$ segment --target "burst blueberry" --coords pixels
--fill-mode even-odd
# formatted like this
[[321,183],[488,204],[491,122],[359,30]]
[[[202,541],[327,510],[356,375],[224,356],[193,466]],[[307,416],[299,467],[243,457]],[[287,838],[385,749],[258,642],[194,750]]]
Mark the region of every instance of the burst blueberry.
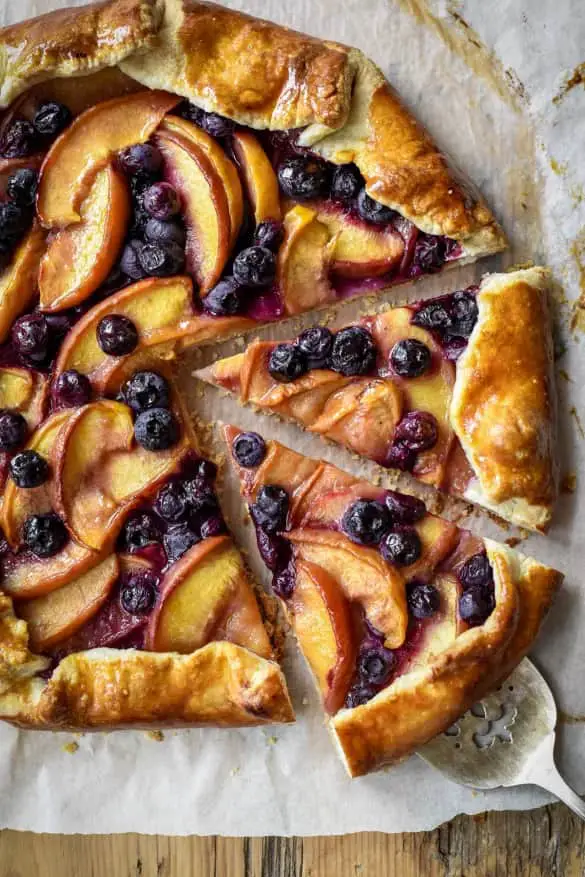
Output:
[[203,299],[203,306],[206,311],[216,316],[229,316],[239,313],[242,309],[244,301],[244,291],[238,282],[232,277],[225,277],[217,283]]
[[412,319],[413,324],[423,328],[442,332],[448,329],[452,324],[451,316],[443,303],[437,302],[430,302],[417,310]]
[[426,507],[424,502],[418,498],[411,495],[389,490],[385,496],[385,504],[390,513],[393,522],[401,524],[411,524],[421,520],[426,514]]
[[126,522],[123,533],[123,537],[126,547],[130,550],[139,550],[151,544],[156,544],[160,542],[161,538],[161,532],[159,524],[155,516],[148,512],[143,512],[136,515]]
[[428,412],[418,411],[413,411],[406,414],[396,427],[395,436],[396,443],[405,445],[410,450],[418,453],[430,449],[436,445],[438,438],[438,425],[434,416]]
[[420,234],[415,245],[415,251],[413,259],[414,265],[419,268],[424,272],[431,273],[440,269],[445,261],[447,250],[445,239],[441,237],[432,235]]
[[25,520],[23,528],[23,541],[26,547],[39,558],[46,558],[56,555],[64,546],[68,540],[68,533],[62,520],[54,513],[34,515]]
[[10,460],[9,467],[10,475],[15,484],[19,487],[27,489],[38,487],[47,481],[49,477],[49,467],[47,461],[39,453],[34,450],[24,450],[17,454]]
[[161,245],[175,244],[184,249],[186,239],[186,233],[184,227],[177,221],[170,220],[166,221],[153,218],[149,218],[144,228],[144,233],[145,237],[149,242]]
[[356,165],[351,163],[338,166],[333,173],[331,188],[331,197],[344,203],[348,204],[355,200],[362,189],[364,184],[363,178],[359,170]]
[[156,498],[154,507],[156,511],[162,519],[169,523],[176,523],[181,521],[187,516],[188,508],[187,496],[181,484],[177,482],[171,482],[160,489]]
[[30,207],[34,205],[35,201],[38,183],[38,172],[31,168],[20,168],[12,173],[8,178],[6,186],[6,194],[10,201],[21,207]]
[[165,244],[148,242],[141,246],[137,251],[138,262],[146,275],[154,277],[167,277],[181,273],[185,263],[185,252],[178,244],[171,242]]
[[371,223],[378,225],[384,225],[390,223],[397,214],[395,211],[370,197],[364,188],[359,193],[357,200],[357,208],[361,218]]
[[460,569],[458,575],[459,580],[465,589],[473,587],[484,587],[490,585],[493,581],[493,571],[486,553],[480,552],[467,559]]
[[358,659],[358,673],[362,680],[371,685],[379,686],[383,685],[388,681],[396,663],[396,658],[393,652],[387,649],[382,647],[378,648],[363,650]]
[[142,412],[137,416],[134,427],[134,434],[137,442],[145,449],[151,451],[159,451],[166,450],[175,445],[179,438],[179,426],[173,414],[165,408],[155,407]]
[[48,137],[54,137],[61,133],[71,122],[72,115],[68,107],[57,101],[45,101],[37,109],[32,120],[34,129],[43,136]]
[[266,220],[258,224],[254,232],[253,245],[260,246],[276,252],[282,243],[284,236],[284,228],[282,222],[277,220]]
[[309,369],[322,368],[327,368],[330,366],[331,356],[334,340],[333,333],[325,327],[315,326],[305,330],[299,335],[296,343],[299,349],[303,352],[306,357]]
[[195,533],[187,524],[179,524],[169,528],[163,539],[164,546],[169,562],[174,562],[182,556],[192,547],[201,541],[200,536]]
[[143,242],[137,239],[130,239],[124,248],[120,260],[120,268],[123,273],[132,280],[137,281],[144,278],[147,274],[140,263],[139,254],[144,245]]
[[289,506],[289,498],[285,489],[277,485],[264,485],[258,492],[255,504],[249,508],[254,522],[269,534],[284,530],[286,526]]
[[430,584],[415,581],[410,584],[407,591],[407,602],[410,613],[415,619],[420,620],[426,619],[432,617],[440,609],[440,595],[436,587]]
[[270,354],[268,365],[268,369],[271,376],[276,380],[282,382],[291,382],[301,377],[307,372],[308,368],[307,358],[301,349],[297,345],[289,343],[282,343],[275,346]]
[[377,545],[391,526],[391,521],[389,513],[385,506],[377,501],[360,499],[353,503],[347,510],[342,518],[341,527],[351,540],[361,545]]
[[487,619],[493,610],[495,605],[493,595],[489,590],[484,587],[472,586],[465,590],[459,599],[458,609],[461,619],[465,621],[471,626],[476,626],[484,623]]
[[0,140],[0,155],[5,158],[24,158],[33,154],[38,147],[38,136],[32,124],[28,121],[21,118],[16,118],[3,134]]
[[236,281],[242,285],[253,287],[262,287],[270,285],[274,279],[276,271],[276,261],[273,252],[266,247],[260,246],[252,246],[241,251],[236,257],[233,263],[233,275]]
[[159,172],[162,165],[162,156],[159,149],[150,143],[141,143],[132,145],[121,150],[118,154],[118,162],[122,170],[129,175],[153,175]]
[[345,376],[364,375],[370,373],[375,365],[377,353],[376,345],[369,331],[359,326],[350,326],[339,331],[335,336],[331,356],[331,367]]
[[132,575],[122,587],[120,593],[120,602],[123,609],[130,614],[135,615],[142,615],[148,613],[153,607],[156,601],[158,580],[157,576],[151,571],[145,571]]
[[254,432],[240,433],[234,440],[232,446],[233,453],[237,463],[245,468],[254,468],[260,465],[266,455],[266,445],[262,437],[258,434]]
[[151,408],[168,408],[170,403],[170,395],[168,383],[164,377],[156,372],[148,370],[142,370],[134,373],[124,385],[122,389],[122,396],[126,404],[134,411],[138,413]]
[[28,428],[26,420],[19,412],[2,408],[0,411],[0,452],[9,453],[22,446],[27,437]]
[[420,539],[417,532],[414,528],[401,525],[393,530],[384,537],[381,543],[381,553],[385,560],[397,566],[409,566],[416,562],[420,557],[422,552],[422,547]]
[[459,336],[465,338],[469,338],[476,324],[478,316],[478,308],[476,298],[472,293],[464,291],[460,291],[453,294],[451,298],[451,309],[452,325],[448,334]]
[[419,377],[429,370],[432,359],[431,352],[427,346],[422,342],[414,338],[407,338],[399,341],[394,345],[391,351],[390,358],[391,365],[394,371],[400,376],[412,378]]

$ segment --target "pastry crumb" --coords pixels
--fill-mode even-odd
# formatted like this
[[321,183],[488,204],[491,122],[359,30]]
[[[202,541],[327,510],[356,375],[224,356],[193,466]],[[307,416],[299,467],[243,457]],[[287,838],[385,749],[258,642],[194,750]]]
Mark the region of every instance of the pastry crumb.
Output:
[[504,540],[505,544],[509,546],[510,548],[514,548],[523,541],[520,537],[509,537]]
[[150,739],[156,742],[160,742],[164,741],[164,733],[160,730],[150,730],[146,732],[146,736]]
[[238,765],[237,767],[235,767],[230,770],[230,774],[232,777],[235,776],[239,775],[241,771],[241,769]]
[[270,745],[274,745],[278,742],[279,738],[275,735],[271,735],[266,738],[268,744]]
[[561,491],[564,493],[573,493],[576,491],[577,483],[577,476],[575,472],[566,473],[562,478],[561,483]]
[[567,382],[573,382],[571,377],[569,375],[565,369],[559,369],[559,373],[558,371],[560,377]]
[[72,755],[76,753],[79,748],[79,744],[75,741],[71,741],[71,742],[64,744],[62,748],[64,752]]

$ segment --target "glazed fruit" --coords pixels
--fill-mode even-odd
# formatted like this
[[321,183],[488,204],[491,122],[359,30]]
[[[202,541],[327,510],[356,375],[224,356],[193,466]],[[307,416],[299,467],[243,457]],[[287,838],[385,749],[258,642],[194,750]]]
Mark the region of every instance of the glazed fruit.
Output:
[[47,356],[49,343],[49,332],[46,318],[41,314],[28,314],[15,321],[12,331],[12,340],[15,348],[23,360],[36,364],[42,363]]
[[381,686],[387,683],[389,679],[396,662],[395,654],[392,651],[379,646],[378,648],[368,649],[361,653],[358,660],[358,674],[365,683],[376,686]]
[[0,155],[5,158],[23,158],[33,154],[37,147],[38,143],[38,136],[32,124],[24,119],[16,118],[2,135],[0,142]]
[[297,157],[288,159],[281,163],[278,169],[278,180],[281,188],[286,195],[297,200],[307,200],[327,196],[329,188],[329,169],[326,163],[318,158],[310,157]]
[[459,571],[458,578],[465,589],[469,588],[487,586],[491,584],[493,580],[493,572],[487,554],[483,553],[479,553],[470,557],[463,565]]
[[144,274],[153,277],[166,277],[181,273],[185,262],[184,250],[177,244],[171,241],[166,243],[146,243],[137,249],[137,258]]
[[63,521],[54,513],[30,516],[25,522],[23,529],[23,542],[30,551],[38,557],[45,558],[54,556],[61,550],[68,540],[68,535]]
[[233,315],[241,311],[244,299],[243,291],[237,281],[232,277],[226,277],[221,280],[207,295],[204,300],[204,307],[207,312],[217,316],[226,316]]
[[142,195],[142,202],[146,211],[151,217],[161,220],[169,220],[180,212],[181,205],[180,198],[175,188],[167,182],[157,182],[147,188]]
[[147,222],[144,228],[144,235],[146,239],[152,243],[161,245],[174,244],[184,249],[186,238],[186,234],[182,225],[176,221],[165,221],[158,219],[150,218]]
[[262,287],[270,285],[274,279],[276,271],[276,263],[274,255],[271,250],[263,246],[254,246],[243,250],[236,256],[233,265],[233,274],[236,281],[242,285],[252,287]]
[[162,157],[160,152],[153,144],[147,143],[141,144],[134,144],[122,150],[118,153],[118,161],[123,171],[129,175],[147,175],[156,174],[160,169],[162,165]]
[[284,230],[282,222],[275,220],[266,220],[258,224],[255,230],[253,242],[255,246],[266,248],[274,252],[278,250],[284,238]]
[[213,112],[208,112],[188,102],[182,106],[181,113],[183,117],[196,124],[213,137],[223,138],[228,136],[234,132],[235,124],[232,120]]
[[376,692],[375,688],[363,683],[360,683],[350,689],[346,698],[345,703],[346,708],[353,709],[365,704],[373,698]]
[[333,333],[325,327],[316,326],[304,330],[299,336],[297,340],[298,347],[306,357],[309,369],[322,368],[329,368],[334,339]]
[[488,589],[480,587],[474,586],[464,591],[459,600],[459,614],[462,620],[471,626],[476,626],[484,623],[494,609],[494,601],[493,596]]
[[420,620],[432,617],[440,609],[440,596],[437,588],[430,584],[414,582],[409,585],[407,596],[408,605],[410,613],[415,619]]
[[305,374],[308,368],[307,358],[303,352],[297,345],[288,343],[283,343],[278,345],[271,351],[268,364],[268,371],[275,380],[283,382],[288,382],[293,381]]
[[424,502],[416,497],[394,491],[387,491],[385,498],[385,504],[390,513],[393,522],[401,524],[411,524],[423,519],[427,512]]
[[364,188],[359,193],[357,199],[357,208],[360,215],[366,221],[379,225],[384,225],[390,222],[397,214],[391,209],[370,197]]
[[144,245],[142,241],[134,239],[128,242],[123,249],[120,261],[120,269],[127,277],[134,281],[142,280],[147,274],[143,268],[139,258],[139,253]]
[[9,467],[10,476],[17,486],[23,488],[32,488],[37,487],[44,483],[49,478],[49,468],[46,460],[37,452],[33,450],[24,450],[13,457],[10,462]]
[[146,513],[141,513],[127,520],[123,534],[123,540],[125,544],[130,551],[144,548],[146,545],[159,543],[161,539],[161,533],[159,525],[156,519],[152,514]]
[[362,327],[356,326],[351,326],[341,330],[336,334],[331,355],[331,367],[342,374],[347,376],[368,374],[374,367],[377,353],[375,344],[370,333]]
[[431,302],[421,307],[415,314],[412,319],[413,324],[426,329],[441,331],[447,330],[453,324],[449,312],[443,303],[439,302]]
[[419,377],[429,370],[432,359],[430,349],[422,342],[413,338],[408,338],[400,341],[395,344],[391,351],[390,358],[391,365],[394,371],[399,375],[403,377],[414,378]]
[[390,449],[386,461],[386,465],[391,468],[395,468],[401,471],[411,471],[416,463],[416,453],[405,444],[400,442],[395,442]]
[[257,525],[267,533],[272,534],[285,529],[289,506],[289,498],[287,492],[282,488],[276,485],[265,485],[259,491],[256,498],[256,502],[250,509],[253,519]]
[[12,246],[16,241],[22,237],[29,224],[29,217],[27,211],[17,204],[6,202],[0,204],[0,239],[3,243],[7,242]]
[[174,562],[184,555],[188,550],[200,541],[200,537],[186,524],[180,524],[175,526],[170,527],[164,537],[163,543],[169,562]]
[[233,443],[232,448],[235,457],[238,463],[245,468],[254,468],[260,465],[266,454],[266,446],[262,437],[254,432],[240,433]]
[[61,133],[70,123],[72,118],[70,110],[64,105],[56,101],[49,101],[41,104],[37,109],[33,118],[33,125],[36,131],[40,134],[47,137],[54,137]]
[[381,543],[381,553],[385,560],[398,566],[410,566],[420,558],[422,549],[420,538],[414,528],[402,526],[395,529],[384,537]]
[[421,234],[417,239],[413,261],[415,266],[426,272],[431,273],[440,269],[445,262],[446,254],[446,243],[444,238],[434,236]]
[[169,523],[176,523],[181,521],[187,516],[188,508],[187,496],[181,484],[177,482],[171,482],[163,487],[157,495],[155,503],[155,509],[162,519]]
[[179,428],[176,420],[171,412],[164,408],[156,407],[146,410],[138,415],[135,422],[134,432],[136,440],[144,449],[151,451],[160,451],[165,450],[175,445],[179,438]]
[[0,452],[9,453],[22,446],[26,439],[28,430],[27,424],[25,419],[19,412],[4,409],[0,411]]
[[478,315],[478,310],[476,298],[472,293],[464,291],[460,291],[453,294],[451,301],[451,325],[447,334],[467,338],[471,335],[477,321]]
[[395,433],[396,443],[405,445],[410,451],[419,452],[433,448],[437,442],[438,434],[438,429],[437,422],[433,415],[427,412],[419,411],[411,411],[400,422],[397,427]]
[[103,352],[112,356],[123,356],[132,352],[138,346],[138,332],[133,322],[125,316],[113,314],[103,317],[97,325],[97,337],[98,343]]
[[6,187],[6,194],[10,201],[22,207],[31,207],[34,205],[38,182],[38,172],[30,168],[20,168],[12,173],[8,179]]
[[90,401],[91,395],[91,385],[89,379],[74,368],[63,372],[58,376],[54,386],[53,393],[56,404],[61,407],[77,407],[85,404]]
[[122,395],[125,403],[137,413],[153,408],[168,408],[170,399],[169,387],[165,378],[153,371],[140,371],[135,373],[125,384],[122,390]]
[[344,514],[341,525],[343,530],[353,542],[363,545],[378,545],[390,526],[390,516],[387,509],[380,503],[374,500],[364,500],[360,499],[353,503]]
[[363,178],[357,166],[353,164],[346,164],[336,167],[333,174],[331,188],[331,197],[344,203],[350,203],[356,199],[364,184]]
[[158,578],[153,572],[145,571],[146,572],[136,574],[130,577],[120,590],[120,602],[123,609],[127,612],[134,615],[140,615],[148,613],[153,607],[156,602]]

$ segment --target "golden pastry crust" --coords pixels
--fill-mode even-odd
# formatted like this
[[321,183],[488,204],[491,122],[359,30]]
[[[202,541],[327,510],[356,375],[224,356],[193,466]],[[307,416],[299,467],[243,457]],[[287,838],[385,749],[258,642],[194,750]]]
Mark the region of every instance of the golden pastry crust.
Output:
[[132,78],[150,89],[163,89],[185,97],[206,110],[215,111],[253,128],[302,129],[299,142],[337,163],[354,162],[361,168],[370,195],[403,215],[424,232],[451,237],[461,243],[460,262],[504,249],[507,239],[479,195],[458,174],[391,89],[380,70],[359,51],[334,43],[320,40],[215,4],[188,0],[111,0],[102,4],[57,12],[0,30],[0,46],[5,58],[0,104],[4,106],[36,82],[56,77],[73,76],[115,65]]
[[450,415],[453,426],[478,480],[468,488],[467,498],[480,502],[514,522],[532,529],[544,530],[549,523],[558,490],[558,465],[556,457],[556,399],[553,366],[552,337],[549,310],[550,273],[544,268],[532,268],[507,274],[496,274],[484,278],[478,294],[479,317],[466,349],[458,361]]
[[496,687],[522,659],[536,637],[542,621],[562,581],[562,575],[491,540],[485,540],[495,579],[496,610],[481,627],[472,628],[459,636],[454,644],[427,667],[402,676],[367,704],[350,710],[342,710],[331,720],[331,728],[348,771],[353,778],[400,760],[444,730],[480,698]]

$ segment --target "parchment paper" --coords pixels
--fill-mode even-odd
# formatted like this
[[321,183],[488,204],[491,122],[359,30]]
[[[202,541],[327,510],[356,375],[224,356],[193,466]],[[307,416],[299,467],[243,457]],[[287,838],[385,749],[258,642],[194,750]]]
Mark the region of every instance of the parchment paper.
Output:
[[[234,0],[229,4],[321,36],[358,45],[377,61],[436,139],[477,183],[503,223],[514,245],[509,253],[400,292],[411,298],[465,286],[485,271],[528,260],[549,262],[558,282],[560,378],[563,472],[585,472],[584,435],[577,425],[579,412],[585,421],[583,346],[580,334],[569,331],[572,304],[585,280],[585,213],[583,208],[585,92],[581,84],[565,91],[574,67],[585,60],[585,8],[579,0],[472,0],[456,3],[414,0]],[[392,770],[349,781],[333,750],[305,668],[291,646],[286,665],[298,718],[296,726],[238,731],[198,730],[149,735],[139,732],[80,735],[22,732],[0,724],[0,827],[50,832],[123,832],[245,835],[342,833],[363,830],[398,831],[428,829],[460,812],[535,807],[549,799],[532,788],[479,794],[447,782],[415,756]],[[564,495],[550,536],[528,538],[522,548],[567,573],[566,583],[533,654],[552,685],[561,711],[558,756],[562,770],[577,789],[585,792],[585,665],[583,564],[585,495],[581,476],[575,492]],[[186,361],[181,376],[197,414],[260,429],[314,456],[322,456],[357,473],[375,471],[344,452],[273,420],[242,409],[216,392],[203,392],[190,375],[195,365],[210,360],[210,351]],[[232,524],[259,575],[263,574],[229,474],[224,487]],[[1,23],[27,17],[67,1],[4,3],[0,9]],[[364,309],[364,301],[339,308],[338,319],[346,321]],[[507,539],[514,534],[481,519],[481,531]],[[296,331],[297,323],[270,330],[283,338]],[[467,523],[477,529],[480,519],[475,515]]]

